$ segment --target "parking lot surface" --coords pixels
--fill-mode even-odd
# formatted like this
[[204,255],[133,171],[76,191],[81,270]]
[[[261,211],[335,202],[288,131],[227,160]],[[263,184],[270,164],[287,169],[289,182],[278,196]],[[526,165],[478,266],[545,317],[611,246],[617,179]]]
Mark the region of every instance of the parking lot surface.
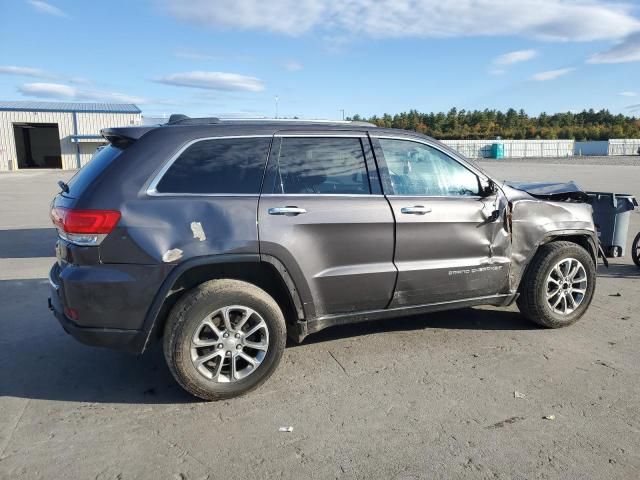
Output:
[[[178,388],[164,363],[160,347],[138,357],[82,345],[66,335],[47,309],[47,272],[53,261],[55,234],[48,220],[48,203],[57,190],[56,180],[70,178],[70,172],[35,171],[0,175],[0,463],[0,479],[76,479],[355,478],[415,479],[450,478],[638,478],[640,459],[640,271],[628,257],[614,260],[609,270],[600,266],[595,300],[584,318],[571,328],[545,330],[524,320],[515,309],[477,308],[328,329],[286,349],[281,366],[263,388],[238,399],[213,403],[198,402]],[[486,161],[480,165],[498,178],[517,180],[574,180],[587,189],[640,195],[640,157],[618,161]],[[633,212],[628,241],[640,230],[640,212]],[[294,427],[291,433],[278,432],[282,426]]]

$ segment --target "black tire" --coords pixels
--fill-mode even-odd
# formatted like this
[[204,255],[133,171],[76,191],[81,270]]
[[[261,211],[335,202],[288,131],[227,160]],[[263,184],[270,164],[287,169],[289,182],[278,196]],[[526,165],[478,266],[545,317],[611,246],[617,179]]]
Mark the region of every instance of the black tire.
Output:
[[622,256],[622,248],[619,246],[611,246],[609,249],[609,254],[608,256],[612,258],[617,258]]
[[[571,325],[581,318],[591,303],[595,289],[596,281],[596,268],[593,260],[589,253],[582,247],[572,242],[564,241],[558,241],[541,246],[528,267],[520,286],[520,295],[517,302],[520,312],[528,319],[547,328],[558,328]],[[587,287],[582,301],[573,312],[566,314],[560,314],[555,312],[548,303],[546,298],[547,290],[547,278],[554,266],[566,258],[574,258],[583,264],[587,278]]]
[[640,267],[640,231],[636,236],[632,244],[632,258],[635,264]]
[[[170,313],[164,331],[164,353],[168,367],[178,383],[187,391],[197,397],[207,401],[226,399],[242,395],[260,386],[271,376],[280,362],[286,344],[286,324],[281,310],[273,298],[257,286],[243,281],[228,279],[219,279],[203,283],[186,293],[176,304]],[[263,360],[252,373],[244,378],[229,383],[221,383],[208,379],[197,370],[192,361],[190,352],[191,340],[202,319],[219,309],[231,305],[241,305],[251,308],[260,315],[267,325],[269,340],[269,345]]]

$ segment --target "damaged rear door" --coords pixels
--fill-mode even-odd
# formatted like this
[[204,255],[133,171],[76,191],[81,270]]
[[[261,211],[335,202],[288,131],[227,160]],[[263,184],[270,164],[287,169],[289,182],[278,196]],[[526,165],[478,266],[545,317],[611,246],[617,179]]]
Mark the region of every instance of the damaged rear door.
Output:
[[399,273],[396,288],[390,307],[427,304],[496,295],[508,291],[509,257],[510,241],[504,226],[505,203],[500,192],[485,194],[481,193],[481,176],[435,146],[412,138],[382,137],[373,138],[375,154],[379,164],[385,192],[394,213],[396,222],[396,244],[394,261]]

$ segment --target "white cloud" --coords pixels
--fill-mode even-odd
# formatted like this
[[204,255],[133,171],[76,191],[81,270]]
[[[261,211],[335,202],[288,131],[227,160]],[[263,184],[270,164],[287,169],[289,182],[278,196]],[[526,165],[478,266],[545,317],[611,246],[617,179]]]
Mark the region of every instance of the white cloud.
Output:
[[185,59],[190,60],[204,60],[208,61],[215,60],[219,58],[214,55],[206,54],[199,52],[190,50],[182,49],[178,49],[173,52],[173,55],[177,58]]
[[514,35],[553,41],[585,41],[621,38],[640,29],[640,20],[632,16],[632,5],[602,0],[523,0],[515,1],[493,0],[460,1],[424,0],[271,0],[236,0],[232,2],[205,0],[157,0],[169,14],[185,21],[212,27],[232,28],[244,30],[261,30],[291,35],[299,35],[315,30],[322,30],[332,35],[346,34],[355,36],[382,37],[445,37],[468,36],[499,36]]
[[246,29],[265,30],[282,33],[297,34],[307,31],[313,28],[323,15],[326,8],[319,0],[276,0],[267,2],[260,0],[239,0],[231,2],[200,0],[159,0],[166,10],[181,19],[198,24]]
[[77,90],[73,87],[67,85],[54,83],[29,83],[18,86],[18,91],[26,96],[50,98],[69,99],[74,99],[76,96]]
[[18,87],[18,91],[24,95],[31,97],[53,98],[57,98],[70,100],[74,98],[76,95],[77,90],[69,85],[64,85],[60,83],[26,83]]
[[530,60],[534,58],[538,55],[537,51],[533,49],[528,49],[526,50],[520,50],[514,51],[500,55],[493,60],[493,65],[503,66],[510,65]]
[[620,92],[619,95],[627,97],[635,97],[639,95],[638,92],[630,91],[622,91],[624,92]]
[[43,13],[55,16],[68,18],[70,16],[60,9],[44,1],[38,0],[27,0],[30,5],[36,10],[41,13]]
[[201,71],[191,71],[193,72],[176,73],[155,79],[156,82],[177,86],[189,87],[213,90],[258,92],[264,90],[264,83],[258,78],[233,73]]
[[568,74],[574,70],[574,68],[564,68],[560,69],[545,71],[537,73],[532,76],[532,79],[538,81],[545,81],[552,80],[557,78]]
[[173,49],[172,53],[174,57],[181,59],[196,61],[214,61],[227,60],[235,62],[250,62],[255,58],[251,55],[242,53],[223,51],[216,50],[216,53],[204,53],[200,51],[181,48]]
[[79,90],[77,96],[79,100],[89,100],[120,103],[133,103],[137,104],[158,103],[143,97],[135,96],[122,93],[105,91],[91,91]]
[[587,63],[598,64],[623,63],[640,61],[640,31],[627,37],[619,43],[617,43],[608,50],[594,54],[588,59]]
[[56,83],[27,83],[18,87],[19,92],[26,96],[40,98],[51,98],[63,100],[82,101],[114,102],[121,103],[134,103],[141,104],[150,103],[150,101],[144,98],[115,92],[92,90],[83,90],[69,85]]
[[93,83],[92,81],[86,78],[82,77],[79,77],[75,76],[77,77],[72,77],[68,79],[68,82],[72,84],[81,85],[92,85]]
[[298,62],[293,60],[290,60],[283,63],[283,68],[288,71],[292,72],[301,70],[303,69],[303,65],[302,64]]
[[28,67],[10,66],[0,66],[0,74],[35,77],[40,78],[50,77],[50,75],[45,72],[41,69]]
[[506,71],[505,69],[497,68],[493,68],[489,70],[489,73],[492,75],[497,75],[495,76],[503,75],[507,72]]

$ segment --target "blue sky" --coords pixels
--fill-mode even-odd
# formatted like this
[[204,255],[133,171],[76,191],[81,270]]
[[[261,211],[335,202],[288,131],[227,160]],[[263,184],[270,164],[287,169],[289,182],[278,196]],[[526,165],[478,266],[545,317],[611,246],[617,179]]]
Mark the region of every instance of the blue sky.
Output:
[[483,0],[448,2],[437,0],[154,0],[94,2],[63,0],[0,0],[0,100],[36,100],[134,102],[149,116],[179,112],[193,115],[274,116],[277,95],[280,115],[307,118],[338,118],[342,115],[394,113],[414,108],[423,111],[446,111],[452,109],[523,108],[529,113],[608,108],[614,112],[637,115],[640,110],[640,3],[593,0]]

